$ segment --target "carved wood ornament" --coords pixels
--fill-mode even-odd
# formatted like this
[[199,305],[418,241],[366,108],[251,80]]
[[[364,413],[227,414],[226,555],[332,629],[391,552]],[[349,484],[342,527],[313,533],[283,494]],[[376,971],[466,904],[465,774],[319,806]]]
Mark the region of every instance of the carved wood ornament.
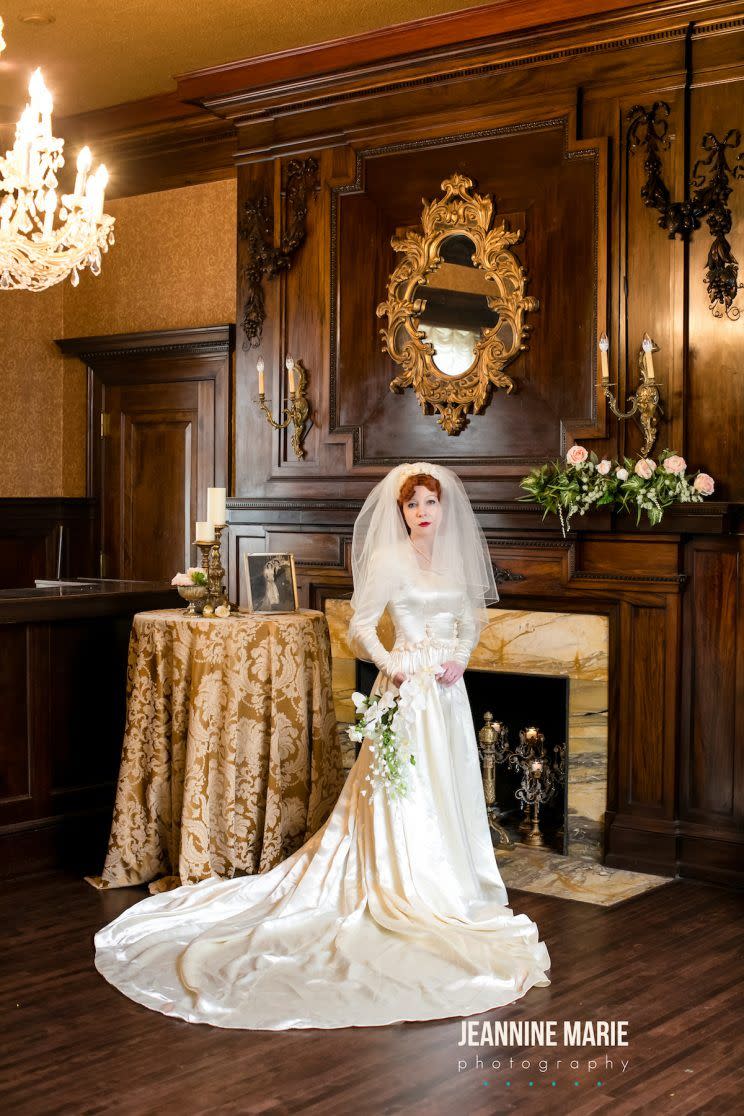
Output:
[[317,188],[318,163],[313,157],[302,160],[293,159],[284,167],[282,192],[286,202],[286,231],[278,248],[273,245],[273,198],[267,193],[245,201],[239,224],[239,238],[247,243],[247,262],[245,270],[248,291],[243,310],[242,326],[245,336],[244,349],[260,347],[264,320],[266,316],[263,286],[264,277],[270,279],[291,267],[294,254],[304,241],[306,235],[307,197],[310,191]]
[[[443,197],[423,205],[421,233],[412,228],[391,239],[392,247],[403,257],[389,279],[387,299],[377,307],[377,316],[389,319],[381,332],[383,348],[403,370],[390,383],[391,391],[399,393],[412,386],[425,414],[439,413],[438,422],[448,435],[458,435],[468,425],[468,413],[482,413],[489,401],[494,387],[511,392],[516,385],[503,369],[528,345],[524,342],[531,328],[523,322],[525,312],[538,310],[538,299],[525,295],[526,272],[510,249],[521,239],[521,232],[508,232],[505,222],[492,229],[493,204],[490,198],[472,192],[473,181],[459,173],[442,182]],[[439,340],[432,340],[436,331],[426,324],[427,314],[430,322],[442,321],[438,336],[472,337],[472,359],[462,372],[455,363],[445,372]],[[458,307],[470,329],[457,329]],[[452,283],[441,281],[445,272],[461,276]],[[482,303],[480,322],[472,309]],[[438,306],[439,319],[432,317],[431,306]],[[481,293],[473,294],[480,283]]]
[[660,152],[669,148],[668,128],[669,106],[665,101],[655,101],[650,109],[635,104],[628,112],[627,142],[631,155],[644,146],[646,150],[644,168],[648,177],[641,191],[641,196],[646,207],[659,211],[658,225],[668,231],[669,239],[687,239],[706,219],[712,240],[707,259],[705,280],[713,316],[738,320],[741,312],[734,302],[743,286],[738,280],[738,262],[734,256],[728,238],[732,228],[732,214],[727,202],[732,192],[730,180],[744,178],[744,152],[739,154],[735,167],[729,164],[727,151],[735,151],[742,141],[739,129],[730,129],[722,141],[708,131],[704,135],[700,144],[707,155],[695,162],[690,181],[688,195],[683,201],[672,201],[669,190],[663,180]]

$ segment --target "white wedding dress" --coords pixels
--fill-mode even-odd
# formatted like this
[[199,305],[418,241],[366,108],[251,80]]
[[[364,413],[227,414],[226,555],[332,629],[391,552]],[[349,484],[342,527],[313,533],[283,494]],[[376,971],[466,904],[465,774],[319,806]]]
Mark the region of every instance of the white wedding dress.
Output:
[[[221,1027],[253,1029],[333,1028],[468,1016],[510,1003],[535,986],[548,986],[549,953],[530,918],[512,913],[494,856],[487,820],[474,729],[463,680],[447,687],[431,680],[427,707],[416,713],[407,796],[396,801],[367,780],[373,759],[366,739],[334,809],[320,830],[300,849],[266,874],[229,880],[211,879],[145,898],[95,935],[96,965],[103,976],[130,998],[164,1014]],[[464,615],[464,597],[433,573],[421,571],[386,602],[397,632],[393,651],[387,653],[375,630],[387,590],[354,617],[354,645],[380,669],[375,690],[393,688],[391,676],[453,659],[467,664],[474,631]]]

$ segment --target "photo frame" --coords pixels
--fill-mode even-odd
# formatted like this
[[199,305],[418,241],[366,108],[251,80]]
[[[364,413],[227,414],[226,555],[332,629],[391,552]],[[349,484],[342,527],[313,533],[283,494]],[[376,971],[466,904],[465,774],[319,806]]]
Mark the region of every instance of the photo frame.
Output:
[[286,552],[262,552],[243,555],[243,568],[246,590],[247,606],[239,610],[242,612],[278,613],[298,611],[298,596],[294,555]]

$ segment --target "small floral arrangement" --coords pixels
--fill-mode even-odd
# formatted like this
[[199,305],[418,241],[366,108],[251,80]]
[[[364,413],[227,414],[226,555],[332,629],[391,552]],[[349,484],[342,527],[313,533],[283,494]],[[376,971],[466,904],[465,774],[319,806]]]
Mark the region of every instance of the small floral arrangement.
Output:
[[187,569],[186,573],[177,573],[173,578],[171,584],[175,586],[207,585],[207,577],[205,571],[199,567],[192,567]]
[[[371,752],[374,758],[371,773],[365,780],[375,784],[373,790],[383,786],[392,800],[405,797],[408,792],[408,770],[416,761],[411,749],[409,733],[417,713],[426,709],[428,689],[440,668],[424,668],[401,684],[398,698],[389,690],[383,694],[375,693],[368,697],[358,692],[351,695],[358,715],[355,724],[347,730],[348,737],[356,743],[369,738]],[[365,797],[368,791],[364,789],[360,793]]]
[[570,528],[571,518],[576,514],[583,515],[593,507],[607,506],[629,512],[635,509],[637,524],[644,512],[653,526],[663,519],[664,509],[672,504],[700,502],[714,493],[714,480],[707,473],[686,474],[687,465],[685,459],[668,449],[662,452],[657,462],[645,457],[624,458],[622,463],[605,458],[600,460],[583,446],[576,444],[568,450],[565,463],[558,461],[546,464],[533,470],[520,484],[529,494],[521,499],[534,501],[544,508],[544,516],[550,512],[559,516],[564,537]]

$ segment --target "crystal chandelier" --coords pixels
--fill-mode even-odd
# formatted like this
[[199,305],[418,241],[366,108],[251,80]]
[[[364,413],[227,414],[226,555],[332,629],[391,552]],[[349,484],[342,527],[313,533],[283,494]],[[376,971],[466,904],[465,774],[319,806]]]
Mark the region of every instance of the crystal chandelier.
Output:
[[[64,165],[63,140],[53,136],[51,122],[53,102],[38,68],[29,81],[30,98],[16,126],[14,147],[0,161],[0,289],[44,290],[69,276],[73,287],[79,283],[79,272],[88,267],[94,276],[100,274],[101,256],[114,241],[114,218],[103,213],[104,198],[108,175],[103,163],[91,174],[92,157],[88,146],[81,149],[77,162],[77,173],[72,193],[58,196],[57,171]],[[0,52],[4,46],[0,19]]]

